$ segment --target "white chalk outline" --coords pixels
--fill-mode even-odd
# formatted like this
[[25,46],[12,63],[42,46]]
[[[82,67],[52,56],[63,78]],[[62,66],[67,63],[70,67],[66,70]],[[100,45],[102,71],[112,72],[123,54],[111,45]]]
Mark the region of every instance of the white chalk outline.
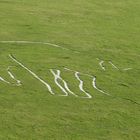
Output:
[[[60,96],[68,96],[68,92],[75,96],[75,97],[79,97],[69,89],[67,82],[60,75],[61,74],[61,71],[60,70],[56,70],[57,73],[54,72],[54,70],[50,69],[50,71],[53,75],[54,76],[54,80],[56,84],[65,93],[65,95],[60,95]],[[61,80],[63,83],[65,88],[64,88],[59,84],[58,80]],[[67,92],[67,91],[69,91]]]
[[[102,59],[99,63],[100,67],[105,71],[106,70],[103,64],[104,62]],[[114,65],[112,61],[108,61],[108,63],[112,65],[112,67],[118,70],[120,70],[115,64]],[[134,68],[125,68],[121,70],[126,71],[133,69]],[[99,60],[101,59],[97,58],[95,59]]]
[[[82,76],[83,75],[90,77],[94,77],[91,75],[86,73],[80,72],[79,72]],[[70,69],[65,67],[64,70],[70,71],[73,72],[77,72],[77,71]]]
[[125,68],[122,70],[126,71],[131,70],[134,68]]
[[0,76],[0,81],[2,81],[8,84],[12,84],[6,80]]
[[110,94],[109,94],[98,88],[97,89],[96,82],[96,77],[93,77],[93,81],[92,84],[95,89],[104,94],[110,96]]
[[38,44],[49,45],[55,47],[69,50],[69,49],[58,45],[47,42],[31,41],[0,41],[0,43],[4,43],[5,44],[9,43],[10,44],[14,43],[19,44]]
[[25,66],[11,55],[10,53],[9,56],[12,60],[18,64],[27,71],[35,78],[38,80],[47,87],[49,92],[54,95],[55,94],[52,90],[51,86],[46,82],[43,80],[32,71],[28,68]]
[[100,67],[105,71],[106,70],[103,64],[105,62],[102,60],[103,61],[99,62]]
[[8,66],[7,71],[10,77],[15,81],[16,81],[17,84],[15,85],[20,86],[22,85],[20,80],[16,79],[14,75],[10,72],[10,68],[13,66]]
[[16,41],[10,40],[12,41],[0,41],[0,43],[7,44],[7,43],[10,44],[14,43],[19,44],[40,44],[47,45],[55,47],[60,48],[64,50],[71,51],[73,51],[73,53],[81,53],[78,51],[72,50],[61,46],[59,45],[47,42],[35,41],[21,41],[23,40]]
[[[50,85],[43,80],[28,68],[25,66],[10,54],[9,55],[9,56],[12,60],[18,64],[26,70],[35,78],[45,85],[48,89],[50,93],[54,95],[56,93],[53,93],[53,92]],[[74,92],[71,92],[71,91],[68,87],[67,83],[60,77],[60,70],[57,70],[57,74],[55,74],[55,73],[51,68],[50,70],[54,76],[55,78],[55,82],[61,89],[65,94],[64,96],[68,96],[68,92],[59,84],[57,80],[60,79],[63,81],[65,87],[71,94],[75,95],[77,95],[72,93]],[[75,76],[80,83],[79,84],[79,89],[87,95],[88,96],[83,98],[92,98],[92,96],[83,89],[83,81],[80,79],[79,74],[81,74],[83,73],[81,73],[77,71],[75,71]],[[93,87],[97,90],[101,92],[102,93],[106,93],[96,87],[96,81],[93,82],[95,83],[94,86]],[[94,77],[88,74],[84,74],[85,75],[92,77]],[[67,68],[64,69],[68,70],[73,71]],[[2,77],[1,80],[3,80]]]
[[[23,40],[25,41],[21,40],[17,41],[16,39],[16,41],[12,40],[11,41],[7,40],[8,41],[0,41],[0,43],[6,43],[4,44],[9,43],[13,43],[26,44],[41,44],[48,45],[61,48],[64,49],[72,51],[76,53],[80,53],[82,52],[72,50],[61,46],[59,45],[47,42],[35,41],[31,41]],[[119,53],[124,54],[136,56],[140,57],[140,55],[135,54],[133,53],[134,54],[119,52],[121,51],[116,52],[115,50],[115,53]],[[110,50],[108,49],[107,49],[103,49],[101,50],[112,52],[111,48]],[[100,50],[99,48],[98,50]],[[113,52],[114,54],[114,51]]]
[[110,63],[115,69],[119,70],[120,69],[116,66],[110,61],[107,62]]
[[[13,66],[9,66],[7,69],[7,72],[10,77],[15,81],[16,81],[16,86],[21,86],[22,85],[20,80],[16,79],[12,73],[10,71],[10,67],[11,67]],[[1,77],[0,76],[0,80],[8,84],[12,85],[10,82]]]
[[[70,69],[65,67],[64,69],[68,71],[75,72],[76,73],[77,72],[81,74],[82,75],[88,76],[92,78],[93,78],[92,85],[96,90],[106,95],[111,95],[107,93],[100,89],[96,86],[96,76],[94,76],[84,73],[73,70]],[[78,78],[78,80],[79,80],[79,79]]]
[[80,78],[79,73],[80,75],[80,73],[76,71],[75,74],[75,76],[79,82],[79,89],[87,95],[87,97],[82,97],[85,98],[92,98],[92,97],[89,93],[85,91],[83,87],[84,83]]

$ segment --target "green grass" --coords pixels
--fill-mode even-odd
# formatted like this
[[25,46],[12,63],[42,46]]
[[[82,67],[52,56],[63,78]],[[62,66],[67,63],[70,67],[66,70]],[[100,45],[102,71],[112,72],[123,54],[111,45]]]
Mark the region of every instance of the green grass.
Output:
[[[14,84],[8,75],[6,70],[8,66],[14,66],[11,70],[16,77],[22,81],[22,87],[12,86],[0,81],[0,139],[9,140],[139,140],[140,134],[140,79],[140,44],[139,40],[140,34],[140,20],[139,16],[140,12],[140,0],[107,0],[42,0],[24,0],[20,1],[16,0],[0,0],[0,41],[7,40],[23,40],[48,42],[57,44],[70,50],[67,50],[46,45],[38,44],[19,44],[15,43],[7,44],[0,43],[0,76]],[[79,95],[85,96],[78,88],[78,83],[74,76],[74,73],[65,71],[64,67],[97,76],[97,86],[109,93],[112,96],[107,96],[102,94],[93,88],[91,84],[92,79],[86,76],[81,76],[85,84],[85,88],[94,98],[88,99],[77,98],[71,95],[67,97],[56,96],[64,93],[54,84],[53,77],[48,69],[60,69],[62,73],[62,77],[67,81],[71,89]],[[14,62],[7,56],[12,54],[21,62],[50,84],[57,95],[53,97],[48,91],[46,87],[37,80],[24,69]],[[105,61],[106,71],[102,70],[99,65],[99,61],[95,58],[99,58]],[[108,63],[110,59],[120,70],[113,69]],[[122,69],[132,67],[132,70],[124,72]]]

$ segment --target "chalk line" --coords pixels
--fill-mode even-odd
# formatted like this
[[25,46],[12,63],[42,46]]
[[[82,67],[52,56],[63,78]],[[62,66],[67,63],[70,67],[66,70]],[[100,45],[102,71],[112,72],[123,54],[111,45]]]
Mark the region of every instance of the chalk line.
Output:
[[[60,70],[56,70],[57,73],[54,72],[54,70],[50,69],[51,73],[53,74],[54,77],[54,80],[56,84],[65,93],[65,95],[61,95],[61,96],[68,96],[68,92],[75,96],[78,97],[75,93],[73,93],[69,88],[67,82],[65,80],[63,80],[63,78],[60,76],[61,71]],[[64,85],[64,88],[59,83],[58,80],[61,80],[63,82]],[[69,91],[67,92],[67,91]]]
[[[96,86],[96,76],[94,76],[84,73],[78,72],[79,74],[91,77],[92,79],[93,77],[92,85],[96,90],[106,95],[110,95],[109,96],[111,95],[107,93],[100,89]],[[74,72],[76,73],[77,71],[69,69],[70,68],[64,68],[64,69],[69,71]],[[79,79],[78,78],[78,80],[79,80]]]
[[[10,65],[7,69],[7,72],[11,78],[17,82],[16,86],[17,84],[17,86],[21,86],[21,81],[16,79],[12,73],[11,73],[9,69],[10,67]],[[11,83],[4,79],[5,78],[0,77],[0,80],[8,84],[13,85]]]
[[[26,41],[28,40],[24,41],[21,40],[17,41],[12,41],[14,40],[8,41],[9,40],[5,41],[0,41],[0,43],[6,43],[4,44],[9,43],[9,44],[12,43],[26,44],[41,44],[48,45],[61,48],[63,49],[70,50],[76,53],[81,53],[81,52],[69,49],[59,45],[47,42],[35,41]],[[132,53],[133,54],[127,53],[126,53],[119,51],[114,51],[111,49],[104,49],[106,48],[102,49],[103,50],[99,49],[97,50],[104,51],[102,50],[107,51],[115,53],[113,52],[118,53],[119,53],[123,54],[136,56],[140,57],[140,55]]]
[[7,71],[10,77],[18,83],[15,85],[20,86],[22,85],[20,80],[16,79],[14,75],[10,72],[10,67],[11,67],[10,65],[7,69]]
[[110,63],[115,69],[119,70],[120,69],[116,66],[110,61],[107,63]]
[[9,54],[9,56],[12,60],[18,64],[23,68],[29,72],[32,76],[38,80],[47,87],[49,92],[54,95],[53,91],[52,90],[50,85],[43,80],[33,72],[28,68],[25,66],[14,57],[13,55]]
[[105,69],[104,64],[103,66],[104,61],[101,61],[99,64],[101,68],[105,71]]
[[0,80],[8,84],[12,84],[11,83],[7,81],[1,77],[0,76]]
[[78,80],[80,82],[79,85],[79,89],[87,95],[87,97],[82,97],[85,98],[92,98],[92,97],[89,93],[84,90],[83,85],[84,82],[81,80],[79,76],[79,72],[75,72],[75,76]]
[[0,41],[0,43],[7,44],[7,43],[10,44],[14,43],[19,44],[40,44],[47,45],[59,48],[70,51],[73,51],[75,53],[81,53],[79,51],[73,50],[70,49],[59,45],[47,42],[35,41],[26,41],[28,40],[24,41],[20,40],[19,41],[15,41],[11,40],[12,41]]
[[7,43],[12,44],[10,43],[23,44],[38,44],[49,45],[55,47],[62,48],[63,49],[67,49],[67,48],[54,44],[47,42],[43,42],[29,41],[0,41],[0,43],[5,43],[6,44]]
[[132,70],[134,68],[124,68],[126,69],[122,69],[125,71]]
[[106,95],[110,96],[110,94],[106,93],[102,90],[98,88],[97,89],[96,82],[96,77],[93,77],[93,82],[92,83],[94,88],[100,92]]
[[[94,77],[92,75],[85,73],[79,72],[82,76],[83,75],[90,77]],[[77,72],[77,71],[70,69],[65,67],[64,70],[70,71],[73,72]]]

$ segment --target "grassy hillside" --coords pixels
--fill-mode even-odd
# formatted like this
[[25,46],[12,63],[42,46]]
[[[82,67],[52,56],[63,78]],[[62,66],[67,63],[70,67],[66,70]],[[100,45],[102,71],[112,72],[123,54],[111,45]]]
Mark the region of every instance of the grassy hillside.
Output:
[[[39,0],[24,0],[20,1],[16,0],[0,0],[0,139],[9,140],[101,140],[139,140],[140,134],[140,78],[140,43],[139,39],[140,35],[140,1],[138,0],[107,0]],[[60,69],[61,76],[67,83],[71,91],[77,95],[77,97],[69,93],[68,96],[59,96],[66,94],[56,85],[51,69],[56,73]],[[76,71],[80,72],[79,77],[84,83],[84,93],[79,88],[79,82],[75,75]],[[39,78],[50,85],[55,95],[51,94],[46,86],[37,78],[32,73],[33,71]],[[93,78],[96,78],[96,89],[93,85]],[[59,79],[58,82],[64,87],[63,81]],[[86,93],[93,97],[88,99]],[[22,81],[19,87],[17,80]],[[72,69],[71,71],[64,68]],[[12,79],[11,73],[14,77]]]

